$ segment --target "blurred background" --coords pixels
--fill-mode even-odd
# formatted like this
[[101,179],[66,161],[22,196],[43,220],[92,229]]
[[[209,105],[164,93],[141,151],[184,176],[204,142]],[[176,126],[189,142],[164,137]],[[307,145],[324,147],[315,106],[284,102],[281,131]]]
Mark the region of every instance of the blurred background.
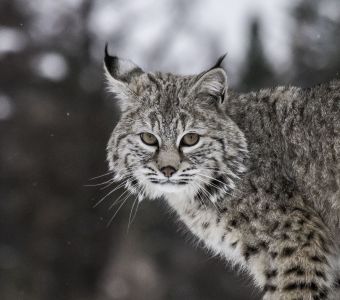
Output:
[[119,112],[111,96],[105,92],[102,65],[105,40],[110,43],[110,52],[131,59],[148,71],[156,70],[186,73],[199,72],[213,65],[217,57],[228,51],[228,55],[224,64],[231,89],[243,91],[284,84],[307,86],[340,76],[340,2],[336,0],[257,0],[220,1],[148,0],[135,1],[117,0],[0,0],[0,299],[16,300],[93,299],[99,300],[220,299],[259,299],[261,295],[252,288],[251,282],[242,272],[233,270],[227,263],[196,246],[187,235],[177,231],[178,226],[161,202],[142,202],[132,226],[128,227],[132,201],[123,207],[111,225],[106,225],[115,211],[109,209],[112,201],[124,191],[120,189],[94,208],[95,204],[111,190],[84,186],[104,182],[108,177],[91,178],[106,173],[105,152],[106,142],[119,116]]

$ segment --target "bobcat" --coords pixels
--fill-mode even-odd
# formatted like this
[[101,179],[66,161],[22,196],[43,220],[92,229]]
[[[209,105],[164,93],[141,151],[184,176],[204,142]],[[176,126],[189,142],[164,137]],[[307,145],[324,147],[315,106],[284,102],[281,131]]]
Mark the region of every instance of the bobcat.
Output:
[[197,75],[184,76],[167,73],[147,73],[130,61],[109,55],[106,46],[104,65],[109,90],[114,93],[122,112],[121,118],[114,130],[107,146],[107,159],[115,181],[123,181],[129,192],[151,199],[164,198],[188,229],[211,250],[248,270],[266,299],[340,299],[340,227],[339,223],[340,211],[340,81],[336,80],[310,88],[288,87],[279,87],[241,94],[228,90],[226,72],[221,68],[222,56],[212,68]]

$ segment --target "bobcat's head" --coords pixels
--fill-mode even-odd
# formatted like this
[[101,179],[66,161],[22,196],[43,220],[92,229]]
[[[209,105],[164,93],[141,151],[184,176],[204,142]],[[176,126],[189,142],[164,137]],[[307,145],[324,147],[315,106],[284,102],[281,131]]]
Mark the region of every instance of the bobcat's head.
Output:
[[233,121],[227,116],[222,103],[227,95],[227,80],[225,72],[220,66],[223,56],[214,67],[197,75],[184,76],[167,73],[157,73],[146,72],[130,61],[109,55],[106,48],[106,53],[104,66],[109,90],[113,93],[121,108],[121,118],[112,134],[107,147],[107,158],[110,170],[114,172],[114,177],[116,181],[124,180],[130,192],[137,194],[141,197],[156,198],[161,196],[187,194],[193,198],[204,200],[215,201],[225,194],[231,193],[235,186],[235,181],[241,173],[245,171],[244,162],[247,150],[245,139],[243,134]]

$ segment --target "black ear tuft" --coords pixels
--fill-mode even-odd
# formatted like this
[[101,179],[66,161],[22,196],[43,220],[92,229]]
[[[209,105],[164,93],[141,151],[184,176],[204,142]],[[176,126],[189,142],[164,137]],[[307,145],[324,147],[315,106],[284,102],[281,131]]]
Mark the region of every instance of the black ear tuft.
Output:
[[106,42],[105,45],[105,51],[104,49],[105,55],[105,59],[108,55],[109,57],[108,48],[108,42]]
[[118,61],[118,57],[114,56],[111,56],[108,51],[108,44],[106,41],[105,48],[105,55],[104,62],[107,69],[109,73],[113,76],[115,75],[115,70],[116,72],[118,65],[117,67]]
[[209,71],[216,68],[221,68],[221,65],[224,59],[227,55],[227,53],[224,54],[218,58],[218,59],[214,66],[209,69]]

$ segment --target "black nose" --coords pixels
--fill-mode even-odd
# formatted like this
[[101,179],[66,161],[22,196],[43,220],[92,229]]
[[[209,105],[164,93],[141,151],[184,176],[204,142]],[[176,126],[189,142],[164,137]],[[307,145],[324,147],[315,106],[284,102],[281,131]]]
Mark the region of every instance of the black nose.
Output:
[[170,166],[166,166],[160,169],[160,171],[167,177],[171,177],[176,171],[176,169],[174,167]]

